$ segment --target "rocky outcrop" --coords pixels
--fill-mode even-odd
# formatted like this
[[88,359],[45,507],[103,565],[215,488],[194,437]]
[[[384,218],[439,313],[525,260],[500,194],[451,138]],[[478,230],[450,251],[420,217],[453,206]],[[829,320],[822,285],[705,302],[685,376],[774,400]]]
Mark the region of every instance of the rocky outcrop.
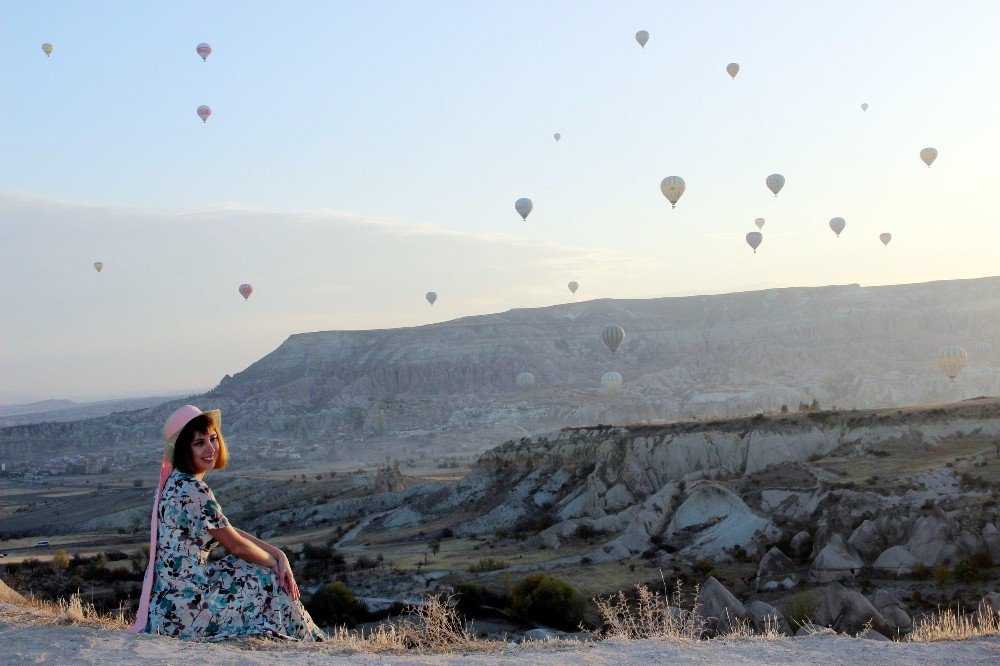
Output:
[[835,534],[830,539],[826,546],[820,551],[813,561],[810,574],[812,579],[817,582],[828,582],[853,577],[863,568],[864,563],[855,549],[840,534]]
[[912,627],[912,619],[907,611],[905,604],[887,590],[879,590],[872,595],[870,600],[872,604],[884,618],[892,636],[899,636],[909,631]]
[[379,468],[373,481],[373,489],[376,493],[399,492],[406,488],[405,480],[399,468],[398,464],[394,464]]
[[752,617],[746,607],[734,596],[714,577],[709,577],[700,588],[695,603],[695,611],[706,620],[706,626],[709,631],[716,634],[725,634],[731,631],[737,621],[750,622]]
[[775,607],[767,603],[760,600],[756,600],[745,606],[747,609],[754,621],[756,627],[758,631],[766,631],[772,629],[789,636],[793,635],[781,611]]
[[869,600],[856,590],[848,589],[837,583],[831,583],[822,591],[819,604],[814,615],[814,621],[818,624],[831,627],[841,633],[857,634],[868,626],[887,636],[891,633],[891,628],[882,615]]
[[915,556],[904,546],[894,546],[882,552],[873,564],[875,570],[898,575],[903,575],[911,573],[916,566],[920,564],[920,560]]
[[756,579],[756,590],[760,592],[794,588],[798,583],[798,578],[791,560],[776,547],[772,547],[761,560],[759,564]]
[[799,557],[804,557],[808,555],[812,548],[812,537],[807,531],[802,530],[793,537],[790,543],[793,553]]

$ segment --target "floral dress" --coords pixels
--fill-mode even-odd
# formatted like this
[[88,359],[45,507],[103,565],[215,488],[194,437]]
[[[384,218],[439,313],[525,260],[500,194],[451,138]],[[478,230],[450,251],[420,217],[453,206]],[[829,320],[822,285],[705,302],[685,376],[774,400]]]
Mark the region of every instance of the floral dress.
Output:
[[156,557],[147,631],[187,639],[213,641],[242,636],[256,635],[309,640],[325,640],[325,635],[314,623],[300,602],[293,599],[280,588],[277,574],[269,568],[247,562],[231,555],[214,562],[208,562],[209,552],[215,542],[208,530],[223,528],[229,524],[211,490],[203,480],[175,469],[165,482],[160,499]]

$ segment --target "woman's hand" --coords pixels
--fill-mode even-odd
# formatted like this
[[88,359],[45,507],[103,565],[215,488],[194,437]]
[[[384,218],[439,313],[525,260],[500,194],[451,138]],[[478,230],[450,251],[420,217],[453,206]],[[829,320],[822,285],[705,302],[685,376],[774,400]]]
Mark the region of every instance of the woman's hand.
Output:
[[300,593],[287,557],[282,551],[278,550],[274,555],[277,562],[276,571],[280,587],[294,600],[299,599]]

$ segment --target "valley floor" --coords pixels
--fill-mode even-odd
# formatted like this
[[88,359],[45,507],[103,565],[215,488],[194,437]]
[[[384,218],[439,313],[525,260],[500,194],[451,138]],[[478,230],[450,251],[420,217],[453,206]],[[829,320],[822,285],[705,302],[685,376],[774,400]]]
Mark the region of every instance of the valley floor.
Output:
[[663,663],[678,664],[900,664],[1000,664],[1000,637],[933,643],[893,643],[838,636],[818,636],[767,640],[723,639],[709,641],[613,640],[591,643],[534,643],[501,645],[494,651],[436,654],[361,654],[343,651],[334,645],[283,644],[248,640],[221,644],[197,644],[164,637],[130,635],[124,632],[37,622],[32,611],[21,606],[0,602],[0,652],[7,663],[101,664],[123,663],[244,664],[278,665],[285,664],[539,664],[613,664],[617,666]]

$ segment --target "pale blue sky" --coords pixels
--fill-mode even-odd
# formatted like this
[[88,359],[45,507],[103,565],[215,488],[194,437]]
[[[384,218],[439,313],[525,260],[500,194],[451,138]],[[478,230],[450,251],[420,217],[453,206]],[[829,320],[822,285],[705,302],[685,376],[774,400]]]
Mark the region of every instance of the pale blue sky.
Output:
[[[60,396],[81,399],[205,388],[266,354],[292,332],[421,324],[465,315],[568,301],[567,280],[581,282],[578,298],[658,296],[835,283],[881,284],[996,274],[998,242],[995,174],[1000,145],[998,81],[1000,2],[698,2],[274,2],[7,2],[0,9],[0,403]],[[688,190],[673,212],[657,185],[668,174],[685,177]],[[764,243],[755,257],[742,241],[756,216],[767,218]],[[788,182],[777,200],[764,188],[764,177],[777,170]],[[525,195],[536,203],[527,224],[515,215],[512,202]],[[847,230],[837,240],[825,225],[833,215],[847,218]],[[930,171],[917,158],[928,144],[941,152]],[[244,280],[258,290],[246,304],[235,290]],[[193,49],[202,40],[215,51],[204,64]],[[215,111],[206,125],[194,113],[203,102]],[[429,288],[442,297],[432,310],[421,298]],[[632,37],[641,28],[652,36],[643,50]],[[723,70],[732,60],[742,67],[735,82]],[[181,309],[206,325],[179,324]],[[895,235],[888,249],[876,241],[883,230]],[[56,45],[51,59],[40,52],[45,40]],[[90,265],[99,258],[108,266],[99,276]]]

